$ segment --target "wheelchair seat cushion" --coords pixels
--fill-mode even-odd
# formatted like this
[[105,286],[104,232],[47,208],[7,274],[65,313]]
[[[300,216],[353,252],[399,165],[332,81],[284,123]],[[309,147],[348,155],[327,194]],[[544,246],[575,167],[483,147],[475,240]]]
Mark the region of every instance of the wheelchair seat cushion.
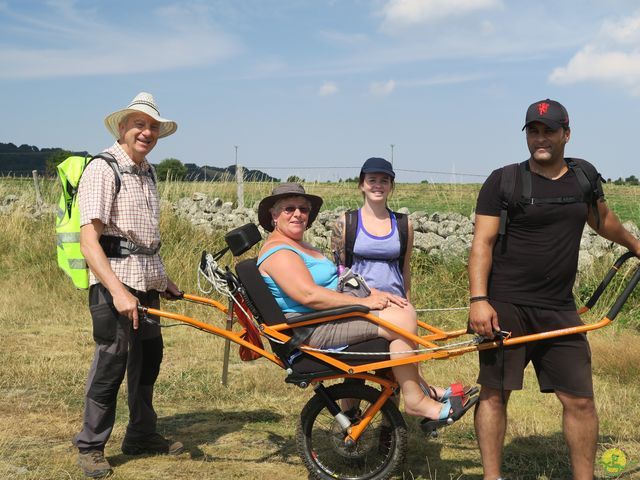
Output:
[[[374,362],[389,360],[389,341],[381,337],[377,337],[373,339],[351,345],[340,353],[333,353],[329,355],[338,360],[351,365],[361,365]],[[292,367],[295,374],[302,374],[338,371],[334,367],[327,363],[314,357],[308,353],[304,353],[293,361]],[[343,352],[388,352],[384,355],[350,355]]]

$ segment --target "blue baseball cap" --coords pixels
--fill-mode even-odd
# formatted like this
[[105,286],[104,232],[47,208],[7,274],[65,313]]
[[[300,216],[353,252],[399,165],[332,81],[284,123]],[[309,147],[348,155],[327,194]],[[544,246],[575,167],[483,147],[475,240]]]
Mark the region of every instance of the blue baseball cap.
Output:
[[389,175],[393,180],[395,177],[395,172],[393,171],[393,167],[391,163],[385,159],[376,157],[372,157],[367,159],[363,165],[360,174],[375,173],[383,173]]

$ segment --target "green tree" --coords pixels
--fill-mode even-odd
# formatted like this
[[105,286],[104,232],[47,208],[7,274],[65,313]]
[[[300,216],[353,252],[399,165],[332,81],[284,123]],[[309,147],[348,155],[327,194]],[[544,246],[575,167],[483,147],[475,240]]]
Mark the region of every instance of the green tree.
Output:
[[296,175],[292,175],[287,178],[287,182],[304,183],[305,181],[305,179],[297,176]]
[[156,168],[156,175],[159,180],[183,180],[187,172],[187,168],[182,162],[177,159],[173,158],[168,158],[160,162],[160,163]]
[[46,157],[45,162],[45,171],[47,176],[53,176],[57,174],[57,165],[64,161],[68,157],[73,155],[73,153],[69,151],[61,149],[55,149],[50,155]]
[[639,185],[640,183],[640,182],[636,176],[635,175],[631,175],[625,179],[625,183],[629,185]]

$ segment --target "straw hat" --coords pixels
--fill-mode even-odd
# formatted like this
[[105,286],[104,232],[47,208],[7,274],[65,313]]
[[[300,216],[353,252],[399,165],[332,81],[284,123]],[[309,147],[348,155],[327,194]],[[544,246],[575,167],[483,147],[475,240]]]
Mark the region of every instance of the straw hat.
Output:
[[269,210],[274,206],[276,202],[282,198],[297,196],[306,198],[311,204],[311,210],[308,217],[307,229],[310,227],[317,216],[323,202],[322,198],[318,196],[306,193],[302,185],[295,183],[283,183],[272,189],[272,195],[264,198],[260,203],[258,207],[258,219],[261,226],[267,231],[272,232],[274,227],[271,214]]
[[126,108],[112,113],[106,117],[104,123],[109,132],[119,141],[120,137],[118,126],[125,117],[131,113],[138,112],[144,113],[160,123],[160,129],[158,138],[162,138],[172,134],[177,130],[177,123],[171,120],[166,119],[160,116],[159,110],[152,95],[146,92],[140,92],[131,102]]

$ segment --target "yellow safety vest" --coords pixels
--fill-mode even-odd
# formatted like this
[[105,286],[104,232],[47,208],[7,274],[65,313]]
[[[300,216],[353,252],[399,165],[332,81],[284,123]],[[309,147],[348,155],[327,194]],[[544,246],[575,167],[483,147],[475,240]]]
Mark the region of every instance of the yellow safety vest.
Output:
[[76,195],[81,176],[88,163],[95,158],[102,158],[113,168],[116,175],[116,195],[120,186],[120,175],[115,158],[106,152],[92,157],[71,156],[57,166],[58,176],[62,184],[62,193],[59,201],[56,222],[57,250],[57,259],[59,267],[70,277],[76,287],[80,289],[87,289],[89,285],[89,270],[85,259],[80,250],[80,213]]

